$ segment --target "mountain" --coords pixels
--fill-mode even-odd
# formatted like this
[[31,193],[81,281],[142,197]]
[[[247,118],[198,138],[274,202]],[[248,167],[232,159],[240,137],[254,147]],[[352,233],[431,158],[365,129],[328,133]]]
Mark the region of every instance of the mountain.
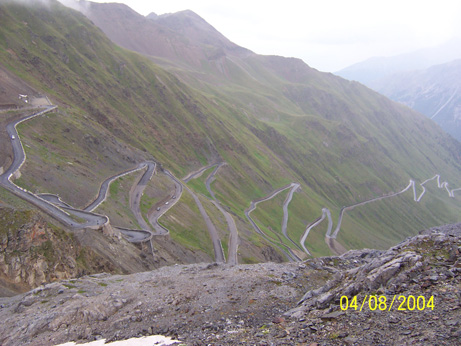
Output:
[[394,100],[402,103],[424,114],[436,122],[443,129],[459,141],[461,141],[461,84],[460,80],[461,74],[461,60],[456,60],[451,62],[431,67],[423,70],[404,72],[392,75],[376,84],[376,90]]
[[214,60],[224,53],[240,56],[251,52],[231,42],[203,19],[193,12],[188,10],[173,14],[167,14],[160,16],[151,13],[147,18],[137,13],[124,4],[111,4],[86,2],[86,6],[82,7],[83,13],[105,32],[108,37],[121,46],[134,51],[141,52],[145,55],[164,59],[166,63],[171,62],[182,62],[199,68],[202,60]]
[[346,79],[358,81],[371,88],[376,90],[377,85],[385,78],[400,72],[415,70],[423,70],[431,66],[446,63],[461,58],[461,38],[454,38],[436,47],[426,48],[395,56],[387,57],[374,57],[364,61],[352,65],[334,73]]
[[[9,73],[59,106],[58,110],[22,123],[17,126],[27,157],[14,183],[34,194],[53,193],[72,206],[82,208],[90,204],[106,179],[127,171],[133,172],[116,179],[109,188],[109,197],[94,211],[108,216],[113,227],[137,229],[148,223],[163,230],[139,245],[127,244],[123,239],[113,240],[138,248],[140,257],[154,259],[153,266],[176,263],[211,262],[223,253],[227,259],[234,255],[240,263],[287,260],[317,256],[344,249],[369,247],[386,248],[427,227],[459,221],[459,197],[451,190],[461,185],[460,172],[461,145],[432,124],[425,117],[402,106],[357,83],[315,70],[299,59],[258,55],[229,41],[197,15],[189,11],[169,15],[142,17],[124,5],[86,3],[84,15],[51,0],[45,3],[8,2],[0,4],[0,62]],[[146,161],[156,163],[155,171],[142,193],[132,194],[143,179],[139,170],[131,171]],[[12,207],[25,207],[2,189],[0,199]],[[8,110],[4,123],[20,118],[28,109]],[[0,164],[5,171],[13,158],[10,152]],[[3,143],[11,152],[11,139],[3,132]],[[122,43],[132,44],[137,53],[122,47]],[[132,206],[138,196],[138,210]],[[232,222],[239,234],[232,233]],[[239,247],[232,250],[236,238]]]
[[458,92],[459,84],[457,80],[460,75],[461,39],[457,38],[437,47],[424,49],[409,53],[387,58],[373,58],[353,65],[335,73],[350,80],[358,81],[395,101],[402,103],[434,120],[441,128],[458,140],[461,140],[461,131],[459,127],[459,96]]

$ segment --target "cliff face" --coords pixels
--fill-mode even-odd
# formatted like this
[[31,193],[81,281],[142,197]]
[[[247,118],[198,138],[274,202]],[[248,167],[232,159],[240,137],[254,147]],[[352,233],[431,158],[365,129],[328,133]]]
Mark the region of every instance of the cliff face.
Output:
[[23,292],[48,282],[76,277],[86,274],[97,272],[118,272],[114,265],[97,255],[89,248],[81,245],[75,235],[56,228],[48,223],[37,213],[33,211],[21,211],[8,208],[0,208],[0,295],[11,295],[19,292]]

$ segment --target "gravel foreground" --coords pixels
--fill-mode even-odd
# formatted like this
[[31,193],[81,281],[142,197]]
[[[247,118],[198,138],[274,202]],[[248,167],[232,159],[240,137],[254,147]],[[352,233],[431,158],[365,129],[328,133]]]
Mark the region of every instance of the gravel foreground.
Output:
[[460,279],[461,225],[452,225],[428,230],[386,251],[369,250],[351,251],[339,257],[326,257],[313,259],[300,263],[241,265],[236,266],[209,264],[165,267],[154,271],[123,276],[102,274],[46,284],[22,295],[0,299],[0,345],[55,345],[73,341],[80,343],[102,339],[112,341],[159,334],[171,337],[185,345],[459,345],[461,338],[461,288]]

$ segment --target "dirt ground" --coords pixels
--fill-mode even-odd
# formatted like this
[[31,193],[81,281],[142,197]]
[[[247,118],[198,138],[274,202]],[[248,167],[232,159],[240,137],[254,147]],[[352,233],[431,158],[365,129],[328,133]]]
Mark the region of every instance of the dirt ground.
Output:
[[[439,345],[459,345],[461,313],[460,283],[461,263],[461,224],[409,239],[386,251],[370,250],[353,250],[339,257],[316,258],[300,263],[269,263],[235,266],[211,264],[177,265],[127,276],[103,274],[47,284],[25,294],[0,300],[0,343],[4,345],[55,345],[72,340],[80,343],[104,338],[111,341],[158,334],[172,337],[184,345]],[[368,304],[363,308],[353,305],[353,297]],[[349,297],[351,304],[344,308],[343,296]],[[377,305],[384,297],[388,299],[383,307]],[[393,295],[396,299],[396,305],[391,303]],[[371,297],[377,300],[374,308]],[[408,300],[408,305],[403,304],[401,300]]]

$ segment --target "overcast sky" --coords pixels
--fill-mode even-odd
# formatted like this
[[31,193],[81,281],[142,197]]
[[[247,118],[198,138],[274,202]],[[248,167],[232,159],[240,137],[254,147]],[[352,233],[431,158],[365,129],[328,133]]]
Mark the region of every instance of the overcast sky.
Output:
[[454,37],[461,37],[461,0],[298,0],[271,1],[247,0],[218,1],[214,0],[169,0],[157,1],[135,0],[92,0],[98,2],[123,2],[142,15],[146,15],[152,12],[159,14],[169,13],[189,9],[198,14],[233,42],[260,54],[271,54],[301,58],[309,65],[322,71],[333,72],[352,64],[374,56],[390,56],[440,44]]

